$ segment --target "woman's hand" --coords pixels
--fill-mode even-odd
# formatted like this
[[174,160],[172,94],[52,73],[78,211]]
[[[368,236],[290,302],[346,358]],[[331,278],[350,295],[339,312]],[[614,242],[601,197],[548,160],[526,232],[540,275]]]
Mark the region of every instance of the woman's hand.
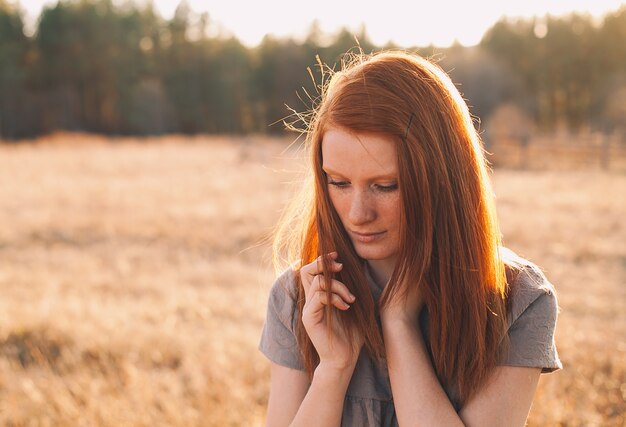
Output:
[[[344,284],[337,280],[332,280],[330,297],[326,294],[324,276],[322,272],[322,256],[311,263],[304,266],[300,269],[300,275],[304,290],[306,300],[303,308],[302,319],[305,328],[320,358],[320,364],[337,369],[353,368],[356,363],[360,349],[363,343],[362,338],[356,337],[357,342],[351,342],[334,310],[331,310],[331,330],[329,335],[326,323],[325,305],[330,305],[336,309],[346,311],[356,299]],[[331,268],[333,272],[339,272],[343,265],[337,261],[337,252],[326,255],[332,260]]]
[[408,286],[405,295],[396,295],[386,304],[381,309],[380,313],[382,322],[402,322],[417,327],[420,313],[424,305],[424,300],[417,286]]

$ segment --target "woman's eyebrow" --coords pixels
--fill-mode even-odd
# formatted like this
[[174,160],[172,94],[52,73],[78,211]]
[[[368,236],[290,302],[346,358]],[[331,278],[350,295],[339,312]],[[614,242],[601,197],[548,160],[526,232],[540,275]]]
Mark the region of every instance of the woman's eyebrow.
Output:
[[[383,174],[370,177],[367,177],[371,180],[386,179],[397,179],[397,174],[393,173],[389,173],[387,174]],[[324,165],[322,169],[327,173],[327,174],[341,176],[345,176],[344,174],[325,166]]]
[[323,166],[322,169],[328,174],[339,175],[343,175],[343,174],[333,170],[334,169],[329,168],[325,166]]

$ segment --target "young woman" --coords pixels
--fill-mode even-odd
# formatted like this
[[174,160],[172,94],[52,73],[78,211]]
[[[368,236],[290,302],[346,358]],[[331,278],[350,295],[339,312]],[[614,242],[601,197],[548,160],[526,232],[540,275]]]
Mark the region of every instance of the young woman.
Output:
[[292,264],[272,287],[260,349],[271,361],[271,381],[267,423],[271,426],[524,426],[540,374],[561,368],[554,343],[557,303],[554,289],[537,267],[501,246],[492,193],[482,148],[465,103],[443,70],[420,57],[404,53],[383,53],[357,59],[330,78],[310,122],[307,138],[311,152],[311,181],[283,218],[275,243],[275,256]]

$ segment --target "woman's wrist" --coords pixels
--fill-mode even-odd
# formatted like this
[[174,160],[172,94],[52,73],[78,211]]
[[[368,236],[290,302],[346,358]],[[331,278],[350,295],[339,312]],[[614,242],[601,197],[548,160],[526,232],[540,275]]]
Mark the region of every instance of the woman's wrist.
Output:
[[391,309],[381,310],[380,316],[383,327],[386,325],[393,325],[401,327],[409,326],[413,328],[419,328],[419,313],[417,310],[414,312],[408,312],[403,310]]
[[342,363],[331,361],[321,361],[314,371],[313,379],[318,379],[323,382],[344,383],[349,383],[356,365],[356,359],[354,362]]
[[354,366],[342,366],[332,363],[322,361],[316,368],[313,374],[310,390],[314,389],[318,391],[324,390],[320,398],[325,401],[324,406],[334,405],[338,400],[343,402],[354,371]]
[[356,360],[347,362],[339,362],[327,360],[322,360],[319,364],[315,370],[314,375],[318,373],[326,377],[343,377],[347,376],[350,377],[354,371],[354,367],[356,366]]

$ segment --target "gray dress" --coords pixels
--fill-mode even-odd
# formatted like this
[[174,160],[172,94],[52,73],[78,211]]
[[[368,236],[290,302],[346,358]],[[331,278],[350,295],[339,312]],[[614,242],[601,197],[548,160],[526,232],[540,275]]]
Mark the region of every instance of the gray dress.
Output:
[[[504,249],[503,255],[523,265],[523,269],[510,288],[511,307],[508,317],[509,350],[501,365],[542,368],[543,374],[562,368],[555,345],[554,336],[558,308],[555,290],[537,266]],[[362,350],[346,393],[342,418],[342,426],[380,426],[387,427],[398,426],[388,374],[386,367],[380,367]],[[295,273],[289,269],[277,279],[270,292],[267,315],[260,342],[259,349],[273,362],[292,369],[304,370],[303,364],[294,333],[297,319],[293,314],[295,302],[292,296],[295,285]],[[368,279],[375,301],[381,295],[381,290],[368,275]],[[456,411],[461,409],[453,390],[446,390]],[[420,319],[422,330],[427,331],[428,314],[424,310]]]

